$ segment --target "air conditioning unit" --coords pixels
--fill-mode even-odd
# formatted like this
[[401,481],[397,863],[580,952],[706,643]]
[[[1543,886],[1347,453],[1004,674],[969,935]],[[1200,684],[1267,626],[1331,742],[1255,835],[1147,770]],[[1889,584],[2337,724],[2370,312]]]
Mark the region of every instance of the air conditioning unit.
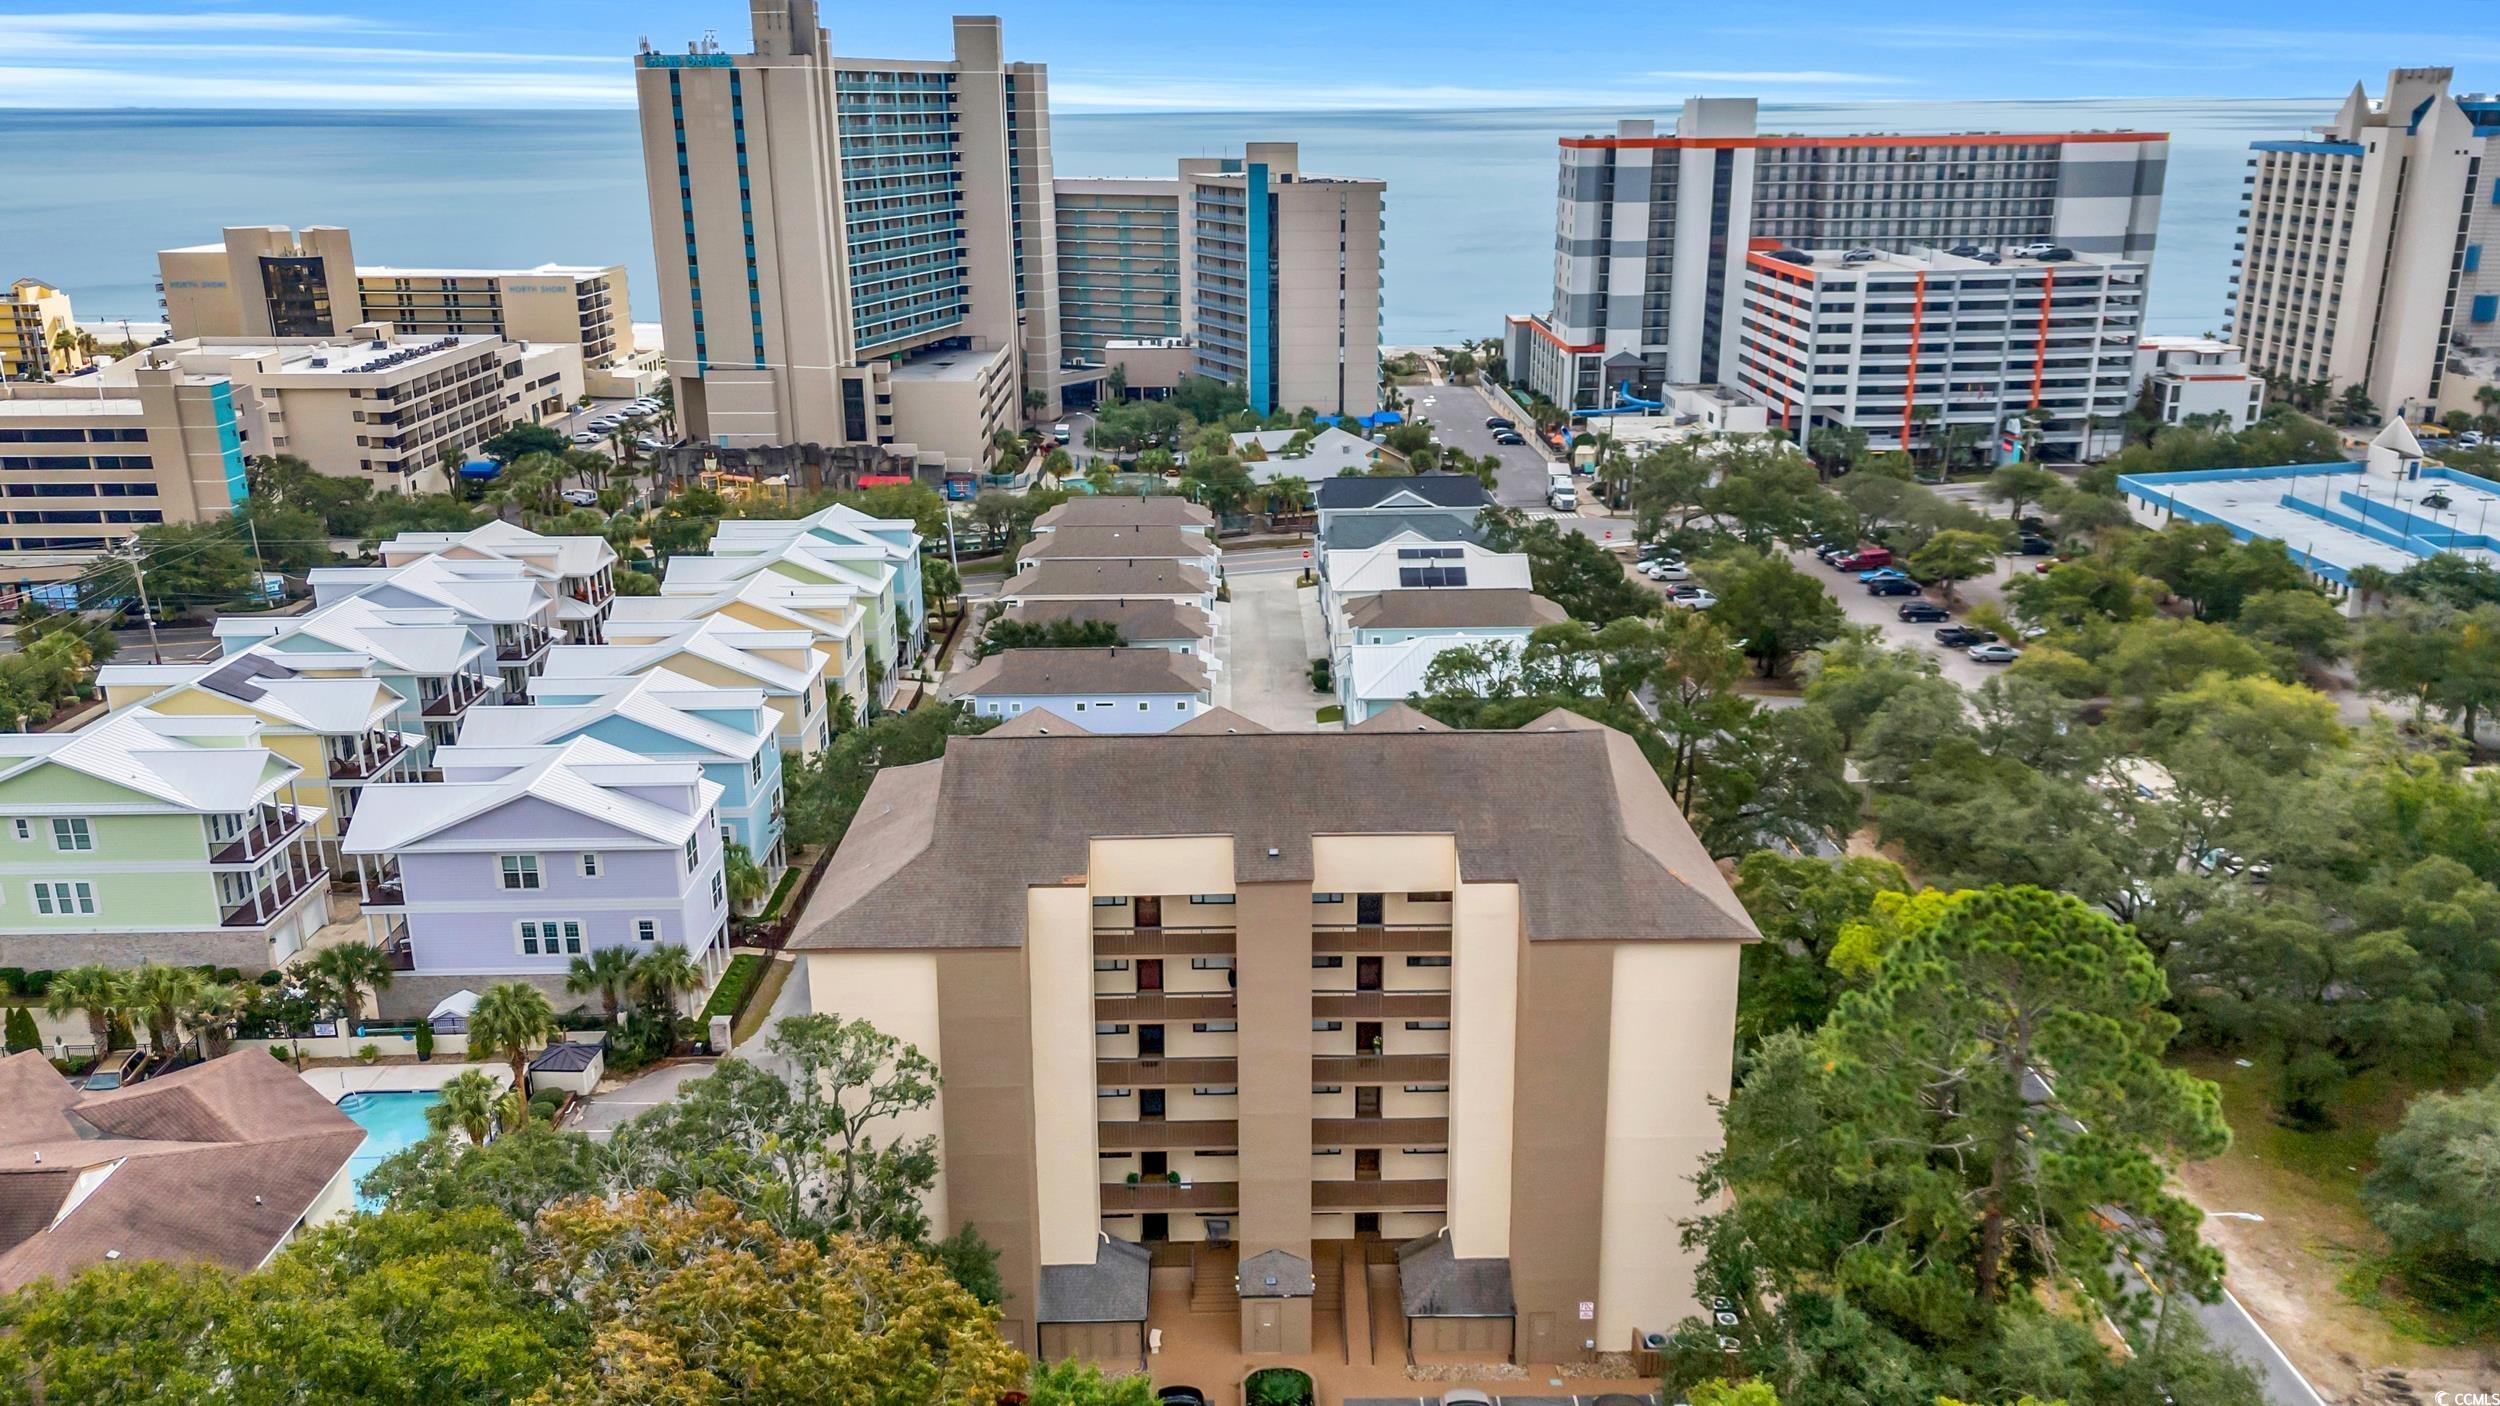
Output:
[[1645,1331],[1638,1334],[1638,1340],[1643,1350],[1658,1351],[1665,1349],[1668,1344],[1668,1335],[1658,1332]]

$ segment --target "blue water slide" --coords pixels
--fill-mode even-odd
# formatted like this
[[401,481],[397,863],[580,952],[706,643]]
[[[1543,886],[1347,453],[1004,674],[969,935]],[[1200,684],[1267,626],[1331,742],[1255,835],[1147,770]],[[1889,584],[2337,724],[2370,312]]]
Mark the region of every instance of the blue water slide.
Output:
[[1618,384],[1615,402],[1611,408],[1579,410],[1573,412],[1575,416],[1588,417],[1649,413],[1663,409],[1662,402],[1637,398],[1632,395],[1630,384],[1627,380]]

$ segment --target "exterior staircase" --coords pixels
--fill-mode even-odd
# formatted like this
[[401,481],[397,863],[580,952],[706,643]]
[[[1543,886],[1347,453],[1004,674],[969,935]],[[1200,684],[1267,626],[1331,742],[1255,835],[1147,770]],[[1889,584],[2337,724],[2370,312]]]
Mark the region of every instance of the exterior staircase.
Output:
[[1192,1312],[1237,1315],[1240,1309],[1236,1283],[1239,1255],[1237,1245],[1198,1245],[1193,1252],[1193,1275],[1189,1307]]

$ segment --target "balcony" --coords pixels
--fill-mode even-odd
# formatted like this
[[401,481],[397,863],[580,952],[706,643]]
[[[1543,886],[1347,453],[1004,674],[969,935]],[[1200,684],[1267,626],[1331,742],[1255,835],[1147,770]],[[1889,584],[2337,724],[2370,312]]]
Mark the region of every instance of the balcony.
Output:
[[298,836],[310,822],[310,814],[292,805],[264,805],[257,809],[242,832],[211,851],[210,862],[213,866],[232,866],[256,864],[278,846]]
[[1318,1181],[1312,1183],[1311,1205],[1315,1211],[1334,1210],[1364,1211],[1401,1209],[1436,1210],[1446,1207],[1446,1179],[1406,1179],[1402,1180]]
[[538,625],[498,631],[496,659],[500,663],[518,663],[530,660],[545,652],[554,637],[549,629]]
[[1368,1018],[1378,1017],[1447,1019],[1451,1011],[1451,994],[1446,991],[1324,991],[1313,994],[1313,1015],[1325,1018],[1345,1017]]
[[1372,954],[1399,953],[1444,954],[1450,950],[1450,926],[1445,923],[1421,925],[1314,925],[1312,932],[1312,951],[1317,954],[1350,953]]
[[369,909],[391,909],[405,906],[406,896],[403,877],[397,868],[391,867],[378,872],[359,872],[363,906]]
[[1202,927],[1098,928],[1094,931],[1094,954],[1099,958],[1132,957],[1152,958],[1197,955],[1227,955],[1235,952],[1236,934],[1232,925]]
[[277,868],[269,885],[257,890],[247,902],[221,907],[221,926],[246,928],[264,926],[278,917],[289,905],[327,879],[327,867],[316,857],[308,858],[299,853],[285,865]]
[[385,932],[379,947],[394,972],[413,971],[415,964],[412,944],[406,922],[396,920]]
[[328,777],[335,781],[366,781],[392,766],[408,750],[405,736],[392,732],[366,733],[345,756],[334,753],[328,757]]
[[1313,1058],[1313,1081],[1318,1084],[1342,1086],[1351,1084],[1420,1082],[1447,1083],[1449,1075],[1449,1055],[1435,1054],[1366,1055],[1320,1055]]
[[422,704],[421,716],[430,719],[443,719],[460,717],[473,705],[492,690],[493,684],[482,676],[463,673],[452,676],[444,692]]
[[1200,1182],[1184,1185],[1142,1181],[1137,1186],[1105,1183],[1101,1188],[1101,1208],[1105,1212],[1236,1211],[1239,1205],[1238,1184],[1230,1182]]
[[1210,1021],[1235,1019],[1237,1011],[1236,999],[1232,991],[1191,992],[1142,991],[1131,993],[1097,993],[1095,999],[1097,1020],[1117,1022],[1146,1021]]
[[1315,1147],[1445,1147],[1448,1140],[1448,1119],[1434,1118],[1323,1118],[1314,1120],[1312,1138]]
[[[1097,1082],[1100,1087],[1119,1088],[1187,1085],[1232,1086],[1238,1083],[1238,1062],[1232,1057],[1188,1057],[1156,1059],[1097,1059]],[[1446,1068],[1446,1056],[1441,1061]]]
[[1106,1121],[1099,1124],[1098,1145],[1101,1151],[1237,1149],[1238,1145],[1238,1125],[1236,1120],[1195,1119],[1173,1120],[1146,1119],[1126,1121]]

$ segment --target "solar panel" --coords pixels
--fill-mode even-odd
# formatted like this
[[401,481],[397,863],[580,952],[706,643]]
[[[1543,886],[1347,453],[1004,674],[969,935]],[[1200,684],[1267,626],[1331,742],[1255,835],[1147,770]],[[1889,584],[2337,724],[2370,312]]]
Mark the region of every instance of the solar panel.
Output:
[[1418,587],[1424,584],[1423,579],[1427,569],[1415,567],[1401,567],[1399,571],[1399,582],[1402,587]]
[[1397,557],[1401,560],[1430,560],[1457,559],[1463,557],[1463,549],[1456,547],[1397,548]]

